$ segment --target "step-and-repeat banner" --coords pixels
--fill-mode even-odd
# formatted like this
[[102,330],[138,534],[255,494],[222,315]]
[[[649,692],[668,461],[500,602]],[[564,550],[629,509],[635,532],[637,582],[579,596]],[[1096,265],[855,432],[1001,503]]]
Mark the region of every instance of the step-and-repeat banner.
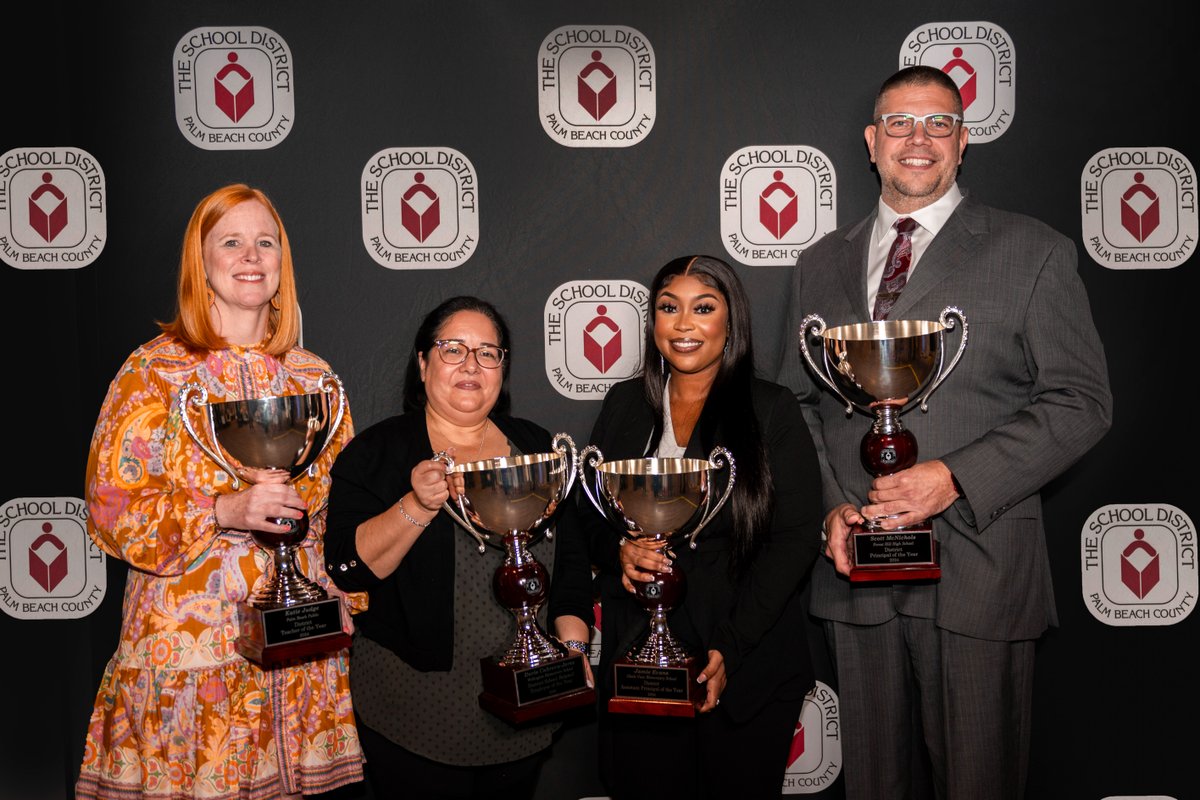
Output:
[[[1111,371],[1116,420],[1108,437],[1046,492],[1047,529],[1061,624],[1038,643],[1030,797],[1179,798],[1194,794],[1196,570],[1194,461],[1187,455],[1194,348],[1187,332],[1197,267],[1196,129],[1187,108],[1199,94],[1182,11],[1166,0],[1081,6],[981,1],[913,4],[502,2],[120,3],[118,10],[29,8],[6,25],[4,110],[0,138],[0,276],[8,382],[3,403],[5,492],[0,498],[0,680],[7,691],[0,751],[0,799],[70,797],[100,671],[115,649],[126,569],[89,542],[81,481],[95,417],[116,367],[172,313],[182,230],[197,199],[227,182],[263,187],[278,206],[294,244],[305,345],[329,361],[344,383],[359,430],[397,411],[407,349],[421,316],[443,298],[464,292],[493,300],[513,327],[511,388],[516,412],[585,442],[605,391],[642,368],[641,332],[652,274],[674,256],[708,252],[732,263],[752,294],[759,366],[768,377],[797,338],[784,329],[785,288],[798,255],[827,232],[870,211],[879,190],[862,137],[880,81],[902,65],[940,67],[960,85],[970,139],[959,183],[987,204],[1036,216],[1073,239]],[[836,683],[816,625],[810,629],[820,679],[799,719],[782,794],[840,798],[843,741]],[[538,788],[544,799],[599,796],[593,723],[580,720],[563,730]]]

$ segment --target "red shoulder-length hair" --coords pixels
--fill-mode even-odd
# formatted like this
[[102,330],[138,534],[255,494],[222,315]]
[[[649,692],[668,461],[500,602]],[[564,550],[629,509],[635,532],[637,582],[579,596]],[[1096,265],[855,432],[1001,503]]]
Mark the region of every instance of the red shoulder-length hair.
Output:
[[293,348],[298,340],[300,324],[293,264],[289,240],[283,222],[273,204],[263,191],[240,183],[224,186],[214,191],[200,201],[193,212],[183,238],[177,289],[177,313],[171,322],[158,324],[162,331],[177,338],[192,350],[214,350],[228,347],[227,343],[214,327],[210,315],[210,299],[203,257],[203,241],[222,216],[239,204],[250,201],[258,202],[270,213],[278,229],[281,252],[280,286],[269,311],[268,337],[264,350],[277,358]]

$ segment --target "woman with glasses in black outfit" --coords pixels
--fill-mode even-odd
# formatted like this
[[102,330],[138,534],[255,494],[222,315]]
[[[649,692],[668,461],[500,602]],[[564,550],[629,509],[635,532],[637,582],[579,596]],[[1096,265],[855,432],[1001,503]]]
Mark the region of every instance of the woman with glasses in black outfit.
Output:
[[[333,468],[326,550],[329,573],[340,588],[369,593],[369,608],[356,617],[357,631],[351,655],[351,688],[370,780],[376,796],[530,798],[559,723],[545,722],[515,727],[479,707],[480,659],[501,649],[511,637],[512,617],[494,598],[491,581],[504,553],[490,548],[481,556],[474,541],[441,508],[450,495],[445,465],[432,455],[443,450],[460,463],[551,450],[552,434],[534,423],[508,416],[508,328],[494,307],[481,299],[463,296],[449,299],[427,314],[416,335],[404,386],[404,413],[378,423],[360,433],[343,451]],[[573,504],[564,504],[557,535],[530,546],[534,556],[551,571],[547,629],[571,648],[586,652],[593,616],[590,569],[584,541],[572,528]]]

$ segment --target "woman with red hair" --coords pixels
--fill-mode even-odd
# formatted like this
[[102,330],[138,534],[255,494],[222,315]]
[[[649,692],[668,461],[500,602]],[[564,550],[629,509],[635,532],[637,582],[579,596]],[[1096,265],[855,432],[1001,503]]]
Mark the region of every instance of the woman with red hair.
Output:
[[326,791],[362,779],[362,757],[349,696],[347,650],[265,669],[237,653],[238,609],[267,567],[268,553],[253,542],[249,530],[286,534],[285,520],[310,515],[309,529],[295,559],[303,573],[336,594],[321,566],[330,466],[353,431],[348,411],[313,468],[289,483],[285,472],[240,487],[186,433],[179,410],[180,389],[195,382],[204,388],[211,403],[314,393],[330,366],[298,345],[299,313],[289,241],[277,210],[262,191],[236,183],[214,191],[197,205],[185,232],[179,274],[176,318],[127,358],[108,390],[91,442],[86,479],[89,534],[106,553],[129,564],[119,645],[102,678],[89,725],[77,788],[77,798],[233,798],[297,796]]

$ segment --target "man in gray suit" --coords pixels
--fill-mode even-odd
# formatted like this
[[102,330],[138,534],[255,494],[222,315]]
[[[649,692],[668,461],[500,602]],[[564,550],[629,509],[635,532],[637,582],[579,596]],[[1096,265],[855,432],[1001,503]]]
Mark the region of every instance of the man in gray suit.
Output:
[[[911,763],[922,750],[910,732],[919,724],[937,798],[1022,798],[1027,774],[1035,640],[1057,622],[1039,491],[1095,445],[1111,424],[1111,398],[1103,350],[1091,316],[1073,242],[1033,218],[989,208],[962,193],[955,180],[968,139],[958,87],[938,69],[916,66],[899,71],[882,85],[864,138],[881,180],[881,200],[867,218],[831,232],[803,253],[794,272],[785,353],[778,380],[797,391],[822,460],[827,558],[817,561],[812,582],[811,613],[823,620],[840,696],[846,793],[851,800],[912,797]],[[831,326],[871,321],[898,219],[915,219],[906,284],[888,287],[889,319],[936,320],[947,305],[964,310],[970,335],[962,360],[930,400],[929,412],[904,414],[903,425],[914,433],[920,450],[916,466],[874,479],[859,461],[859,443],[870,424],[866,416],[853,414],[802,365],[797,345],[801,317],[816,312]],[[940,550],[941,576],[938,581],[849,582],[848,526],[882,516],[887,530],[931,519]]]

